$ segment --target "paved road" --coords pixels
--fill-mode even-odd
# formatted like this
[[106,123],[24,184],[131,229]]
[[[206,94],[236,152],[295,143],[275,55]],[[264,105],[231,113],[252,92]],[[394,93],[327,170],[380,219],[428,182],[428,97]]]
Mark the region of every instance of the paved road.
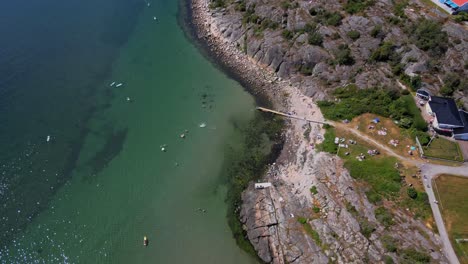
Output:
[[432,211],[433,211],[434,219],[437,225],[441,240],[442,240],[447,257],[452,264],[458,264],[459,262],[449,239],[438,204],[434,201],[438,200],[434,193],[432,184],[434,177],[440,174],[450,174],[459,175],[468,178],[468,165],[466,163],[459,167],[453,167],[440,165],[428,164],[424,164],[420,166],[422,174],[426,176],[427,180],[423,178],[424,183],[424,187],[429,198]]

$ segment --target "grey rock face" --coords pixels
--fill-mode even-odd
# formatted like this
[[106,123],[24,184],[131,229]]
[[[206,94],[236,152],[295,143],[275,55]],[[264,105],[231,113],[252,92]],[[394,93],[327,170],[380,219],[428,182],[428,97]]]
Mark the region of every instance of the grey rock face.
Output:
[[[341,160],[328,154],[308,152],[305,156],[301,154],[308,146],[303,142],[288,142],[277,163],[270,167],[265,180],[273,183],[274,187],[255,191],[251,185],[242,195],[243,203],[241,213],[241,219],[249,238],[262,260],[268,263],[326,263],[333,261],[340,263],[381,263],[384,255],[391,255],[398,263],[398,256],[386,250],[381,241],[381,236],[390,236],[398,240],[402,248],[415,248],[420,251],[427,252],[439,263],[447,263],[443,255],[430,251],[439,247],[433,234],[421,223],[407,216],[402,212],[396,212],[394,225],[387,229],[375,217],[375,206],[370,203],[361,189],[342,166]],[[364,220],[375,227],[375,231],[368,238],[363,235],[361,226]],[[309,190],[310,186],[316,186],[318,194],[312,194]],[[321,211],[317,214],[310,209],[318,205]],[[296,162],[282,163],[295,159],[290,156],[296,156]],[[296,175],[307,176],[299,181]],[[353,213],[349,208],[355,208]]]
[[[400,88],[396,81],[399,77],[394,75],[388,62],[375,63],[370,59],[372,54],[383,41],[392,42],[398,47],[406,47],[395,51],[403,57],[402,63],[406,74],[422,76],[423,85],[429,85],[435,93],[444,85],[433,76],[456,72],[465,77],[468,73],[464,63],[468,60],[468,47],[467,30],[463,26],[449,22],[445,23],[444,28],[454,45],[449,47],[444,57],[439,59],[440,73],[434,74],[428,66],[430,59],[426,52],[420,50],[410,43],[411,36],[403,30],[403,25],[389,23],[389,19],[398,19],[393,13],[393,1],[379,1],[367,9],[364,13],[351,15],[345,13],[340,2],[331,2],[323,0],[290,2],[288,7],[280,0],[269,1],[245,0],[246,9],[253,9],[258,23],[242,23],[247,14],[236,8],[242,1],[237,1],[223,9],[213,10],[212,15],[215,19],[212,27],[217,27],[227,41],[233,44],[260,63],[269,67],[282,79],[296,80],[295,86],[305,82],[315,82],[314,89],[319,89],[323,92],[313,94],[330,96],[330,91],[345,84],[354,83],[361,88],[383,87],[388,88]],[[309,8],[325,9],[329,12],[339,12],[343,18],[338,25],[329,25],[323,18],[309,14]],[[355,64],[344,68],[336,63],[336,53],[340,45],[348,45]],[[426,14],[419,0],[415,0],[413,5],[420,5],[418,11],[408,8],[404,12],[410,21],[416,21],[421,17],[435,18],[439,19],[444,17],[435,13]],[[308,43],[309,33],[304,32],[306,25],[315,27],[323,39],[321,46],[311,47]],[[262,27],[263,20],[276,23],[276,28]],[[284,28],[292,33],[291,39],[286,39],[281,35]],[[359,31],[360,37],[354,40],[347,35],[352,31]],[[376,36],[371,36],[371,32],[376,26],[381,26],[381,32]],[[299,67],[307,64],[307,69]],[[403,52],[408,48],[410,52]]]

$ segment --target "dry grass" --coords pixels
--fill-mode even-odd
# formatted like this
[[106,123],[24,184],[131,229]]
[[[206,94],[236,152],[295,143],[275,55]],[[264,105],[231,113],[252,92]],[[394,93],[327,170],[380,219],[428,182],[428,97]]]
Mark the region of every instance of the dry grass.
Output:
[[[406,137],[401,133],[401,129],[390,120],[391,119],[379,117],[381,122],[378,124],[372,124],[377,127],[371,131],[367,130],[371,120],[377,116],[370,114],[364,114],[352,120],[347,126],[355,128],[357,126],[361,133],[365,134],[380,143],[389,147],[402,156],[406,156],[411,157],[407,153],[407,146],[411,146],[414,142],[410,137]],[[427,203],[418,199],[414,200],[408,197],[407,192],[407,188],[411,185],[420,193],[424,193],[424,188],[418,175],[418,168],[413,164],[403,161],[398,161],[400,165],[397,171],[403,176],[400,192],[391,199],[394,206],[399,207],[410,208],[414,216],[423,218],[430,227],[434,226],[430,208]],[[345,160],[356,161],[356,156],[363,152],[366,156],[367,164],[370,160],[369,167],[373,164],[380,164],[381,160],[387,160],[394,157],[388,155],[382,150],[370,143],[362,140],[342,127],[336,127],[335,132],[337,137],[348,139],[352,139],[357,141],[356,145],[349,145],[348,149],[341,148],[338,155]],[[368,149],[379,149],[382,153],[372,157],[366,154]],[[382,174],[378,172],[382,169],[386,171],[394,169],[393,165],[387,165],[383,168],[375,168],[375,173]],[[387,128],[387,136],[382,136],[377,134],[377,130],[384,127]],[[387,143],[391,139],[396,139],[401,142],[396,148]],[[418,158],[418,154],[413,154],[412,158]],[[343,155],[346,152],[350,152],[348,156]]]
[[435,179],[435,188],[436,194],[439,198],[439,203],[447,230],[453,246],[458,256],[461,263],[468,263],[468,241],[461,244],[456,243],[454,239],[461,238],[468,239],[468,226],[466,222],[468,218],[468,179],[451,175],[441,175]]
[[[392,120],[388,118],[382,117],[372,114],[364,114],[355,118],[351,121],[350,125],[354,127],[358,127],[359,131],[365,134],[378,142],[391,148],[399,155],[407,157],[412,157],[408,154],[409,146],[416,146],[414,139],[410,135],[395,124]],[[395,147],[389,144],[390,139],[398,140],[400,144]],[[378,135],[378,130],[386,128],[387,135]],[[380,119],[380,122],[376,124],[372,123],[372,120],[377,117]],[[414,150],[413,157],[417,156],[417,151]],[[369,125],[372,125],[376,128],[372,129],[369,129]]]

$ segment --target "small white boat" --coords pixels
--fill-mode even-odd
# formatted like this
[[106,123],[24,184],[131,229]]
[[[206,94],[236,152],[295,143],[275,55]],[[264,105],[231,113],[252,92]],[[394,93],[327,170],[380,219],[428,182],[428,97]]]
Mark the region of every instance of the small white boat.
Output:
[[154,15],[153,20],[157,20],[157,17],[155,16]]
[[202,128],[206,127],[206,123],[203,123],[199,124],[199,127]]
[[127,97],[126,99],[127,101],[131,101],[130,97]]
[[110,85],[111,87],[115,85],[115,82],[112,82]]
[[119,87],[123,85],[123,83],[119,83],[115,86],[118,87]]
[[150,7],[151,3],[147,3],[147,6]]
[[46,139],[46,142],[49,142],[51,138],[49,134]]

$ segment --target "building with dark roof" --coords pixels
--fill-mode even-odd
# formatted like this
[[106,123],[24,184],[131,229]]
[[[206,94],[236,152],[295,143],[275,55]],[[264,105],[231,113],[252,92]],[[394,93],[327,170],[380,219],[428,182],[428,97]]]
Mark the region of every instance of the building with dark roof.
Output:
[[434,96],[431,96],[426,106],[428,113],[434,116],[433,125],[434,128],[447,132],[448,131],[452,131],[456,128],[461,128],[465,126],[460,116],[460,114],[456,104],[454,100],[450,98],[446,98]]
[[459,113],[463,123],[464,123],[464,127],[460,128],[457,128],[453,129],[453,137],[458,140],[468,140],[468,113],[462,110],[460,110]]

